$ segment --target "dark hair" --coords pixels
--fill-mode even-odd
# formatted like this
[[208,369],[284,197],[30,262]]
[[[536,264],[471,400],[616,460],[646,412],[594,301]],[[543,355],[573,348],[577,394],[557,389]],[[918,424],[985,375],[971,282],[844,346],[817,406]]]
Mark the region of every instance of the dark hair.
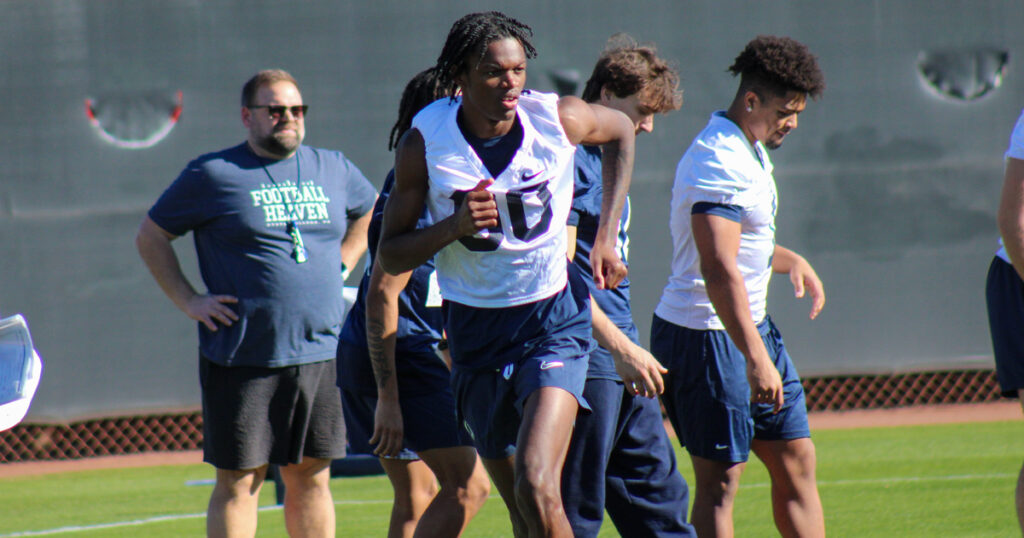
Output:
[[816,58],[805,45],[787,37],[767,36],[759,36],[748,43],[729,68],[733,75],[741,75],[740,91],[752,91],[764,99],[764,92],[768,92],[780,97],[790,91],[799,91],[817,100],[825,88],[824,76],[819,67]]
[[241,106],[246,107],[252,106],[256,94],[260,88],[274,83],[284,81],[289,82],[298,87],[298,84],[292,75],[281,69],[270,69],[260,71],[251,77],[243,86],[241,97]]
[[500,12],[493,11],[480,13],[472,13],[464,16],[454,23],[450,30],[443,48],[437,59],[436,68],[440,77],[442,85],[449,95],[454,95],[457,87],[454,78],[465,68],[470,55],[475,54],[478,62],[482,59],[487,45],[491,42],[507,38],[515,38],[522,46],[527,58],[536,58],[536,50],[528,39],[533,35],[531,28],[523,23]]
[[651,113],[663,113],[680,108],[682,104],[682,91],[678,89],[679,79],[677,72],[663,59],[658,57],[656,48],[652,45],[640,45],[627,34],[616,34],[610,38],[583,90],[582,99],[588,102],[600,101],[601,89],[608,89],[615,97],[624,98],[638,93],[640,107]]
[[403,134],[411,127],[413,117],[424,107],[438,99],[449,95],[442,87],[438,71],[434,66],[415,75],[407,84],[403,92],[399,107],[398,118],[391,130],[389,138],[388,149],[392,150],[396,147]]

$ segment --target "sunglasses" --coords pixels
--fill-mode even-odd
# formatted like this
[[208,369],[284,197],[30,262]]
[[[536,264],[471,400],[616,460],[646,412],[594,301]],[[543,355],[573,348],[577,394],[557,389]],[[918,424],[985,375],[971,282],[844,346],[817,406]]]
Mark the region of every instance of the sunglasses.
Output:
[[275,120],[278,120],[284,116],[286,110],[291,112],[292,118],[304,118],[308,110],[308,105],[280,106],[282,105],[254,105],[246,107],[251,110],[254,109],[266,108],[270,117]]

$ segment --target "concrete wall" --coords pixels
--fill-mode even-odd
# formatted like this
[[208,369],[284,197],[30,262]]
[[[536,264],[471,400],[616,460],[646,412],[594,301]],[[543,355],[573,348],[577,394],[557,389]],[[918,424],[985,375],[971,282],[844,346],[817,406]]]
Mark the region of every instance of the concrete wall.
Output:
[[[675,163],[712,111],[728,105],[737,84],[724,70],[749,39],[760,33],[790,34],[818,53],[829,85],[824,97],[800,116],[800,127],[773,156],[780,193],[779,242],[808,256],[828,286],[829,302],[819,321],[807,321],[808,301],[794,301],[786,278],[774,281],[769,306],[802,373],[866,372],[991,365],[982,289],[986,267],[996,246],[994,217],[1007,138],[1024,102],[1018,57],[1023,45],[1024,10],[1019,1],[718,1],[552,2],[522,0],[491,3],[533,26],[540,56],[530,64],[530,88],[553,90],[552,71],[577,69],[584,81],[607,37],[620,30],[654,43],[679,65],[686,93],[682,111],[657,119],[655,133],[640,138],[633,194],[634,212],[631,259],[636,318],[645,340],[652,312],[668,272],[668,200]],[[5,97],[0,121],[0,314],[25,313],[47,369],[28,420],[59,420],[148,409],[197,406],[196,329],[160,292],[135,253],[133,239],[140,217],[191,157],[242,141],[238,95],[243,80],[262,67],[284,67],[299,79],[309,111],[307,143],[344,150],[378,186],[392,163],[386,145],[402,87],[411,75],[434,62],[451,22],[479,6],[471,2],[360,2],[11,0],[0,5],[0,86]],[[122,148],[111,140],[136,141],[138,147],[165,122],[181,91],[181,119],[166,137],[146,148]],[[1001,86],[969,102],[940,93],[982,94],[1004,54],[1008,57]],[[198,283],[190,237],[177,246],[184,263]],[[91,125],[85,111],[87,98],[106,135]]]

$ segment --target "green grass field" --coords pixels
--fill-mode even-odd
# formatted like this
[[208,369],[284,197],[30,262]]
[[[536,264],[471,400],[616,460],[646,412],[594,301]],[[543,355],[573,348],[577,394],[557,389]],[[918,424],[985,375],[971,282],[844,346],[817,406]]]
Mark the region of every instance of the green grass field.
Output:
[[[1013,510],[1013,489],[1024,451],[1024,421],[820,431],[814,434],[819,457],[818,478],[830,536],[908,537],[913,536],[1019,536]],[[211,486],[185,484],[212,478],[212,469],[204,464],[90,471],[28,477],[0,478],[0,536],[153,537],[203,536],[204,510]],[[384,536],[388,519],[390,490],[386,477],[333,479],[339,536]],[[744,476],[735,516],[737,536],[755,537],[776,535],[771,519],[768,482],[763,466],[753,460]],[[503,504],[497,496],[491,498],[465,534],[472,537],[511,536]],[[286,536],[280,509],[273,506],[272,486],[262,492],[265,508],[260,515],[259,536]],[[680,452],[680,467],[692,484],[689,460]],[[601,536],[617,536],[614,528],[607,520]]]

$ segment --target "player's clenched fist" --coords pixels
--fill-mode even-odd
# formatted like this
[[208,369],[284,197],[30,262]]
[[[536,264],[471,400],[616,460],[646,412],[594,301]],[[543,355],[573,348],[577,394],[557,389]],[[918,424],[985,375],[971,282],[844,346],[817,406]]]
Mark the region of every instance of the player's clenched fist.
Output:
[[598,289],[615,289],[621,281],[625,279],[628,274],[628,268],[610,242],[597,239],[594,244],[590,254],[590,260],[593,271],[593,279]]
[[465,235],[471,235],[481,230],[498,226],[498,212],[494,195],[485,189],[494,183],[493,179],[482,179],[473,189],[467,193],[459,210],[459,230]]

